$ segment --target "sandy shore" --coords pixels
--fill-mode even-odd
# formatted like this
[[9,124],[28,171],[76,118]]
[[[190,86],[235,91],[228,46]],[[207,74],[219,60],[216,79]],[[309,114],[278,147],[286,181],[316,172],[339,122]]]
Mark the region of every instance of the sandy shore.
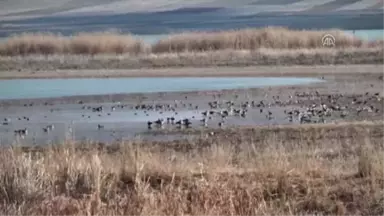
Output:
[[[0,72],[1,79],[28,78],[45,78],[126,77],[197,76],[301,76],[323,78],[326,82],[307,85],[271,87],[250,89],[214,91],[187,92],[181,93],[176,92],[160,93],[77,96],[57,98],[14,100],[0,100],[0,120],[11,118],[13,123],[6,125],[0,125],[0,143],[7,144],[15,141],[26,144],[43,144],[50,141],[55,142],[68,138],[79,140],[95,140],[108,143],[128,139],[135,139],[138,135],[141,139],[164,140],[185,138],[185,130],[181,130],[170,124],[161,129],[148,130],[146,121],[155,121],[159,118],[175,117],[177,121],[188,117],[192,123],[192,129],[199,130],[203,128],[200,121],[203,117],[200,113],[209,109],[208,102],[217,101],[221,102],[234,101],[234,107],[239,107],[247,101],[253,101],[258,105],[262,100],[267,107],[248,107],[247,117],[231,116],[225,120],[225,128],[240,126],[271,125],[278,125],[285,124],[290,125],[301,124],[296,116],[290,122],[286,112],[294,110],[303,112],[314,104],[318,106],[323,103],[343,107],[343,110],[333,112],[331,116],[324,118],[328,122],[371,120],[382,120],[383,112],[383,65],[342,65],[338,66],[300,66],[288,67],[200,68],[134,70],[105,70],[99,71],[91,70],[77,71],[73,70],[52,72],[46,71],[13,73],[9,72]],[[138,104],[148,104],[179,105],[173,111],[162,109],[155,110],[135,109]],[[22,139],[14,135],[14,130],[28,128],[29,135]],[[214,116],[208,123],[208,128],[219,128],[220,117]],[[55,125],[55,130],[49,133],[44,132],[43,128],[51,124]],[[92,112],[93,107],[104,106],[104,112]],[[271,118],[265,115],[269,112],[273,113]],[[120,104],[124,107],[112,110]],[[175,132],[171,137],[169,131]],[[102,130],[97,126],[102,125]],[[312,121],[318,121],[317,117]]]

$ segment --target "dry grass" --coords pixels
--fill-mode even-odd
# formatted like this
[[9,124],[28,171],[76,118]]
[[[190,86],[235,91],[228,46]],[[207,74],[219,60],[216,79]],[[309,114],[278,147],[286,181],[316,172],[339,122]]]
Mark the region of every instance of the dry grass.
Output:
[[[39,152],[26,151],[19,147],[3,148],[0,153],[0,214],[47,215],[214,215],[267,215],[328,214],[346,215],[357,214],[382,215],[384,200],[383,156],[384,150],[382,137],[372,136],[372,128],[361,125],[333,126],[328,132],[322,127],[313,127],[307,130],[324,135],[336,128],[340,135],[347,134],[343,130],[356,130],[348,136],[341,136],[331,139],[326,135],[314,140],[305,133],[293,140],[285,139],[286,133],[277,133],[277,129],[269,131],[268,135],[259,140],[255,140],[247,133],[238,132],[239,140],[217,139],[213,137],[193,141],[188,144],[198,146],[203,142],[208,143],[205,148],[195,148],[179,151],[173,148],[164,148],[148,143],[121,143],[118,151],[110,152],[91,144],[84,144],[82,150],[72,142],[67,142],[62,145],[50,146]],[[382,123],[378,129],[382,129]]]
[[[220,66],[278,65],[359,64],[380,64],[384,62],[383,54],[384,46],[383,40],[368,42],[334,29],[321,31],[301,31],[275,27],[273,28],[250,29],[214,32],[189,32],[172,35],[152,45],[147,44],[129,35],[121,34],[115,31],[108,32],[82,33],[69,37],[47,33],[26,33],[12,36],[0,42],[0,70],[15,70],[26,69],[41,70],[64,69],[119,69],[173,67]],[[322,38],[325,34],[332,34],[336,40],[336,48],[323,48]]]
[[327,34],[330,34],[335,37],[335,44],[336,48],[367,47],[372,47],[382,45],[382,41],[378,41],[369,43],[353,36],[346,34],[340,30],[334,29],[320,31],[306,30],[291,30],[286,28],[276,27],[267,27],[269,28],[255,29],[250,29],[226,31],[212,32],[190,32],[172,35],[166,39],[161,40],[151,47],[154,53],[175,52],[196,52],[218,50],[228,49],[241,50],[253,50],[261,48],[284,49],[308,49],[323,48],[322,37]]
[[125,35],[114,32],[97,32],[95,33],[80,33],[70,37],[66,37],[49,33],[26,33],[12,36],[4,41],[0,43],[0,55],[11,56],[37,54],[43,55],[64,54],[84,54],[88,55],[103,54],[121,54],[126,53],[135,55],[144,52],[145,46],[142,42],[134,38],[130,35]]
[[199,67],[222,66],[249,66],[264,65],[268,66],[273,65],[302,65],[357,64],[384,64],[384,48],[358,48],[336,49],[318,49],[301,49],[297,50],[277,49],[260,49],[252,51],[248,50],[229,50],[202,52],[166,53],[133,56],[131,55],[96,55],[92,56],[88,55],[52,55],[46,56],[40,55],[18,56],[0,56],[0,70],[6,71],[17,70],[26,70],[30,71],[43,70],[68,69],[127,69],[150,68],[183,67]]
[[70,37],[66,37],[49,33],[25,33],[8,38],[0,43],[0,55],[7,56],[12,56],[38,54],[42,55],[63,54],[83,54],[87,55],[104,54],[144,54],[149,52],[158,53],[191,52],[201,52],[221,50],[254,50],[262,48],[277,49],[312,49],[323,48],[322,37],[326,34],[332,34],[336,40],[336,48],[354,48],[383,47],[383,41],[367,42],[344,33],[340,30],[331,29],[322,31],[301,31],[275,27],[271,28],[237,30],[216,32],[188,32],[180,34],[171,35],[166,39],[161,40],[152,46],[132,37],[131,35],[124,35],[114,31],[106,32],[84,33],[79,33]]

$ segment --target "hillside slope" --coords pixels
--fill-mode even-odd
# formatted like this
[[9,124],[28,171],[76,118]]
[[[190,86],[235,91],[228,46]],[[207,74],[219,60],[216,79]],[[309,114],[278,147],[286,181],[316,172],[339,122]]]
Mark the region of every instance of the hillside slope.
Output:
[[26,1],[22,0],[0,0],[0,18],[5,19],[14,17],[55,15],[90,14],[98,13],[107,14],[115,14],[135,12],[149,12],[175,10],[182,8],[199,8],[203,7],[223,9],[234,15],[255,15],[261,13],[315,13],[338,12],[357,12],[378,11],[383,10],[383,0],[239,0],[196,0],[192,1],[180,0],[84,0],[30,0]]

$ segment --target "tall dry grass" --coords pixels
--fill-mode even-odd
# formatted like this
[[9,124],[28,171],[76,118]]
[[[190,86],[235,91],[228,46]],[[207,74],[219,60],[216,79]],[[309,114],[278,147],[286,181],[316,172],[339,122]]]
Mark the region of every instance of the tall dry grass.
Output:
[[62,54],[83,54],[87,55],[104,54],[148,54],[149,52],[158,53],[191,52],[199,52],[223,50],[255,50],[260,48],[283,49],[312,49],[323,48],[322,37],[326,34],[332,34],[336,40],[336,48],[383,47],[383,41],[367,42],[346,34],[340,30],[334,29],[320,31],[310,30],[305,30],[301,31],[278,27],[268,27],[270,28],[234,30],[215,32],[188,32],[172,35],[152,45],[147,44],[129,35],[125,35],[116,31],[87,33],[81,33],[68,37],[63,36],[50,33],[25,33],[9,37],[0,43],[0,55],[7,56],[13,56],[37,54],[43,55]]
[[[274,128],[263,140],[253,140],[246,134],[237,134],[243,138],[234,143],[223,140],[219,142],[213,137],[187,143],[195,148],[178,150],[169,146],[165,149],[145,143],[120,143],[116,151],[108,151],[91,144],[85,144],[81,147],[69,141],[61,145],[51,146],[35,152],[18,147],[2,148],[0,152],[0,214],[57,215],[274,215],[318,214],[323,215],[380,215],[384,213],[383,143],[371,136],[370,127],[358,126],[346,126],[346,130],[355,130],[360,133],[350,133],[351,136],[342,136],[343,126],[330,127],[329,133],[334,129],[340,130],[340,137],[312,139],[303,133],[293,141],[273,132],[285,129]],[[327,133],[322,126],[304,129],[322,136]],[[205,148],[198,148],[202,143]]]
[[129,35],[121,34],[117,32],[97,32],[93,33],[79,33],[71,37],[67,37],[50,33],[25,33],[12,36],[0,43],[0,55],[12,56],[36,54],[44,55],[63,54],[83,54],[87,55],[106,54],[132,54],[136,55],[145,51],[145,46],[143,42]]
[[267,27],[269,28],[255,29],[248,29],[227,31],[211,32],[189,32],[172,35],[160,41],[151,47],[154,53],[169,52],[184,52],[186,51],[193,52],[219,50],[227,49],[244,50],[253,50],[261,48],[284,49],[299,49],[303,48],[307,49],[324,48],[322,41],[322,37],[327,34],[330,34],[335,37],[335,47],[338,48],[363,47],[382,45],[382,41],[373,42],[369,43],[353,36],[345,34],[343,31],[335,29],[314,31],[316,30],[295,30],[279,27]]
[[[277,49],[239,50],[225,50],[206,52],[163,53],[155,54],[133,56],[129,54],[127,55],[66,55],[56,54],[47,56],[39,55],[17,56],[0,56],[0,70],[5,71],[21,70],[30,71],[46,71],[58,69],[60,70],[75,69],[79,70],[90,69],[94,70],[107,69],[129,69],[152,68],[189,67],[233,66],[258,66],[263,65],[267,66],[286,65],[320,65],[361,64],[384,64],[384,48],[360,48],[332,49],[320,48],[318,49],[297,49],[299,50]],[[44,73],[45,76],[49,74]]]

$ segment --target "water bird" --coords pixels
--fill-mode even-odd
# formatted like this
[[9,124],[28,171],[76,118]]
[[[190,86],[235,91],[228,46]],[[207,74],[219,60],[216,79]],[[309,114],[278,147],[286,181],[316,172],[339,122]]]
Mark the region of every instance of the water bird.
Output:
[[52,124],[53,125],[49,125],[43,128],[43,131],[47,133],[50,131],[53,131],[54,129],[54,125]]
[[101,106],[99,107],[92,108],[92,111],[95,112],[99,112],[103,111],[103,107]]
[[246,116],[246,111],[244,109],[241,113],[241,117],[245,118]]
[[19,135],[24,136],[28,135],[28,131],[27,128],[22,129],[16,130],[14,131],[16,135]]
[[177,125],[181,125],[182,123],[182,121],[180,120],[175,123]]
[[99,124],[98,123],[98,128],[99,130],[104,128],[104,126]]
[[164,120],[163,119],[159,119],[154,122],[157,126],[162,126],[164,124]]
[[183,120],[183,124],[187,127],[188,127],[193,123],[187,118]]
[[207,127],[208,120],[205,118],[201,119],[200,122],[202,122],[203,126]]
[[152,126],[153,122],[149,121],[147,123],[148,129],[152,129]]

